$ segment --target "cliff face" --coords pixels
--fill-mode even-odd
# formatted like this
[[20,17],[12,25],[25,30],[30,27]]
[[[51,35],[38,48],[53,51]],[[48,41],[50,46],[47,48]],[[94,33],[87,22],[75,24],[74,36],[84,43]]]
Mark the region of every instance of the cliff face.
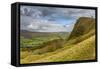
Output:
[[73,29],[68,39],[68,40],[76,38],[84,35],[89,34],[89,36],[95,33],[95,19],[87,17],[81,17],[77,20],[76,24],[75,24]]

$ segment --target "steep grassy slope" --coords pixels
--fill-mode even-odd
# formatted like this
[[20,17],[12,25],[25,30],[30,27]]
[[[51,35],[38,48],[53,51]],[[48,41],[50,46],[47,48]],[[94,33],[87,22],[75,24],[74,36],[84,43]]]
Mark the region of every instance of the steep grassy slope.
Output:
[[93,35],[95,35],[95,19],[87,17],[80,17],[77,21],[68,39],[67,38],[67,43],[71,44],[75,44],[80,42],[92,36]]
[[91,60],[95,59],[95,36],[91,36],[91,37],[75,45],[72,45],[74,46],[70,48],[66,50],[66,49],[62,51],[55,54],[49,56],[45,58],[39,59],[41,60],[32,61],[32,63],[41,62],[50,62],[54,61],[52,62],[63,61],[70,61],[77,60],[75,61],[80,60]]
[[[22,60],[21,63],[30,63],[45,62],[55,62],[59,61],[57,62],[62,61],[72,61],[77,60],[75,61],[80,60],[91,60],[95,59],[95,36],[91,36],[91,37],[75,45],[72,45],[66,46],[63,48],[56,50],[56,51],[43,54],[38,55],[40,54],[36,55],[32,55],[32,52],[29,53],[27,52],[25,52],[25,54],[27,57]],[[26,54],[28,53],[28,55]]]
[[[77,38],[81,38],[79,37],[87,34],[90,33],[91,33],[92,36],[94,32],[95,34],[95,19],[87,17],[80,17],[77,21],[73,29],[73,30],[70,35],[68,39],[68,40]],[[86,35],[89,37],[90,37],[90,35]]]

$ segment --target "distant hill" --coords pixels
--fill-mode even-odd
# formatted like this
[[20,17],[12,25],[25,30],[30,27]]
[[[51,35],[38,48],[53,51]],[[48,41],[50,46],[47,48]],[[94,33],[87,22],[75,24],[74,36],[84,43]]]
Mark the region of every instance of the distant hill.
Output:
[[80,17],[77,21],[68,39],[69,40],[78,38],[77,39],[80,37],[84,37],[84,40],[85,38],[83,35],[87,36],[86,37],[87,38],[91,36],[95,33],[95,19],[87,17]]
[[25,37],[26,38],[30,38],[38,36],[47,36],[45,35],[49,36],[51,34],[49,33],[44,33],[46,34],[39,32],[33,32],[25,30],[21,30],[20,32],[21,36]]
[[[69,32],[33,32],[25,30],[21,30],[20,32],[21,36],[25,37],[26,38],[30,38],[39,36],[43,37],[50,36],[58,36],[62,38],[65,36],[67,36],[69,35]],[[68,35],[66,35],[66,34],[67,34]]]

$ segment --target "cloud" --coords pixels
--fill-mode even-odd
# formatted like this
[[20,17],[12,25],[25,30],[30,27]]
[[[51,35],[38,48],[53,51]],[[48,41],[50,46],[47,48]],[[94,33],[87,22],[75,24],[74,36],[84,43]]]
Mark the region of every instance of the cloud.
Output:
[[20,13],[21,11],[21,15],[33,17],[31,18],[40,18],[42,16],[42,12],[37,9],[33,7],[27,6],[21,6]]
[[[71,30],[71,26],[70,25],[66,26],[68,25],[65,26],[60,24],[58,24],[55,22],[51,21],[47,21],[43,20],[39,21],[37,20],[38,19],[34,20],[28,25],[26,27],[27,30],[31,31],[44,32],[67,32],[71,31],[67,28],[70,27]],[[42,22],[42,23],[41,24],[41,22]]]
[[[21,12],[22,14],[31,16],[36,18],[37,17],[46,17],[50,16],[55,17],[58,15],[58,16],[61,15],[68,17],[80,17],[84,16],[85,17],[89,17],[93,16],[95,19],[95,10],[91,9],[79,9],[75,8],[77,9],[73,8],[62,8],[48,7],[42,7],[36,6],[38,7],[34,6],[21,6]],[[26,12],[26,13],[25,14],[25,12]]]
[[[72,31],[72,30],[74,26],[75,20],[72,19],[78,19],[80,17],[94,17],[95,19],[95,10],[89,9],[83,9],[67,8],[63,8],[47,7],[42,7],[36,6],[38,7],[34,6],[21,6],[20,13],[21,11],[21,28],[22,30],[26,30],[40,32],[68,32]],[[63,24],[63,22],[65,23],[67,24]],[[66,21],[63,21],[64,20]]]
[[82,17],[94,17],[95,19],[95,10],[91,10],[83,9],[79,9],[75,10],[72,10],[76,12],[70,12],[69,16],[70,15],[72,17],[79,17],[77,18]]

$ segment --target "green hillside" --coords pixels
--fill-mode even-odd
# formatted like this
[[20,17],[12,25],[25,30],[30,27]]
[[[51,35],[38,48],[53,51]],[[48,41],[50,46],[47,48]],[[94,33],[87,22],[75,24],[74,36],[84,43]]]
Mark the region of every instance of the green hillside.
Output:
[[[95,37],[96,36],[93,36],[91,37],[86,40],[82,41],[83,42],[76,44],[78,45],[71,45],[74,46],[68,49],[66,49],[66,48],[61,51],[56,51],[54,54],[53,52],[51,53],[45,54],[45,57],[40,58],[39,60],[35,60],[30,63],[44,62],[53,62],[66,61],[71,61],[84,60],[91,60],[95,59],[95,39],[94,41]],[[41,56],[43,56],[42,54]]]
[[68,43],[74,43],[74,44],[82,41],[92,36],[93,35],[95,35],[95,19],[86,17],[80,17],[77,21],[70,35],[67,40]]
[[[80,17],[77,21],[74,27],[74,28],[71,33],[68,39],[70,40],[71,39],[77,38],[78,36],[78,38],[83,35],[87,34],[91,32],[92,29],[93,31],[92,30],[93,34],[95,32],[94,28],[95,30],[95,19],[86,17]],[[91,35],[92,35],[92,34],[91,33]],[[90,35],[89,34],[89,36],[90,36]]]

